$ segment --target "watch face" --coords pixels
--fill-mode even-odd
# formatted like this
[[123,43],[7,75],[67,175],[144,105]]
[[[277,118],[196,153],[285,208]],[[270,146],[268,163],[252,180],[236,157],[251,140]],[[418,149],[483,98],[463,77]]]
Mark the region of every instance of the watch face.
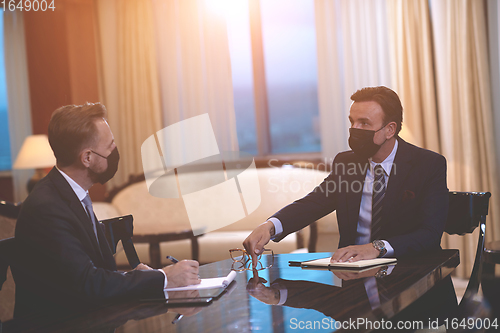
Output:
[[385,245],[383,241],[379,240],[374,240],[373,243],[374,247],[378,250],[380,250],[386,247],[385,246]]

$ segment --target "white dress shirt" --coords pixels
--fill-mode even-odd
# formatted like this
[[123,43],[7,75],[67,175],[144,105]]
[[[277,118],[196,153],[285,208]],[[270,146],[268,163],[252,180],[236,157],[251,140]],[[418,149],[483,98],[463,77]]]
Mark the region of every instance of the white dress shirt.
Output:
[[[370,167],[367,172],[365,179],[360,207],[357,230],[357,236],[355,242],[356,245],[361,245],[370,243],[372,215],[372,191],[374,179],[374,168],[377,164],[370,159]],[[393,149],[387,158],[380,164],[385,172],[384,176],[386,187],[391,172],[398,146],[398,143],[396,139]],[[282,222],[278,219],[274,217],[269,219],[273,224],[275,228],[275,236],[272,237],[273,239],[281,234],[283,231]],[[383,256],[391,256],[394,254],[394,250],[388,241],[384,240],[383,241],[388,252]]]

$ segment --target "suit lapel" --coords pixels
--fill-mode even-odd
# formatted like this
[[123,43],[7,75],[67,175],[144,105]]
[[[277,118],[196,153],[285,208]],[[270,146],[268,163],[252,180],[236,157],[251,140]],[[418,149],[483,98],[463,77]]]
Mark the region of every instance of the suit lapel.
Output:
[[382,218],[382,222],[387,221],[387,216],[391,210],[391,206],[397,202],[398,196],[402,191],[402,188],[409,173],[412,167],[412,157],[409,150],[409,145],[402,139],[398,138],[398,149],[396,154],[387,186],[386,192],[383,205]]
[[73,190],[66,180],[55,167],[49,172],[48,176],[54,184],[61,196],[67,203],[69,207],[77,217],[81,225],[86,232],[88,240],[92,245],[93,248],[96,253],[96,257],[102,259],[100,250],[94,232],[91,221],[81,203]]

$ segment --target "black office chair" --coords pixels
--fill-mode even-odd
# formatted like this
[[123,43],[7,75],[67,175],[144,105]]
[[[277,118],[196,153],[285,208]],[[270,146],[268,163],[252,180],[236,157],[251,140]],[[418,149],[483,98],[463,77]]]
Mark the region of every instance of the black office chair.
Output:
[[21,203],[13,203],[8,201],[0,200],[0,215],[3,216],[14,219],[18,219],[17,218],[20,212],[21,207]]
[[462,235],[473,232],[479,225],[479,233],[478,242],[474,265],[472,271],[466,291],[460,305],[465,304],[465,301],[477,294],[481,280],[481,276],[483,268],[483,260],[485,245],[485,229],[486,215],[488,215],[489,200],[492,194],[488,192],[459,192],[449,191],[449,209],[448,216],[445,228],[445,232],[451,235],[455,234]]
[[7,270],[10,265],[10,259],[13,252],[14,242],[14,238],[8,236],[13,236],[14,229],[15,225],[15,221],[20,213],[21,205],[20,203],[13,203],[8,201],[0,200],[0,216],[5,218],[4,220],[2,217],[2,226],[0,226],[1,231],[0,236],[6,238],[0,240],[0,291],[7,278]]
[[12,254],[14,251],[14,244],[15,240],[13,236],[9,238],[0,240],[0,291],[3,285],[7,278],[7,270],[11,263]]
[[[116,252],[116,246],[121,239],[121,241],[128,260],[131,267],[134,268],[140,263],[138,256],[132,241],[133,229],[133,218],[131,214],[126,216],[100,221],[104,224],[106,237],[114,255]],[[13,252],[14,254],[15,238],[12,237],[0,240],[0,291],[7,278],[7,270],[11,263]]]
[[115,254],[117,245],[119,240],[122,240],[122,245],[129,263],[132,268],[135,268],[140,262],[132,240],[133,232],[133,215],[128,215],[120,217],[99,221],[104,224],[106,237],[111,248],[113,254]]

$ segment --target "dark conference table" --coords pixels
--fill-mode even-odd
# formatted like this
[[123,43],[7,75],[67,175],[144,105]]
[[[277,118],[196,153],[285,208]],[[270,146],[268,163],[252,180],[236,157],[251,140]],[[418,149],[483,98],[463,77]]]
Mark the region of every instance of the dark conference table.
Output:
[[[273,259],[268,256],[261,259],[264,264],[274,261],[273,267],[258,272],[260,277],[255,279],[253,271],[239,271],[229,291],[207,306],[196,308],[170,308],[159,302],[133,302],[103,307],[69,318],[56,318],[43,325],[36,320],[30,321],[33,326],[30,330],[25,322],[10,321],[3,324],[3,332],[128,332],[248,332],[252,331],[273,332],[295,332],[316,327],[317,331],[325,332],[334,331],[342,325],[337,331],[353,330],[360,331],[369,331],[392,318],[394,328],[398,321],[417,320],[423,309],[431,309],[437,300],[442,302],[451,285],[450,274],[459,263],[458,250],[442,250],[428,254],[399,260],[389,275],[384,276],[383,272],[378,268],[359,273],[343,272],[337,274],[344,278],[339,288],[339,278],[330,271],[305,269],[289,266],[289,260],[299,261],[310,260],[330,256],[331,253],[275,254]],[[200,266],[201,278],[225,276],[231,271],[232,259]],[[284,288],[288,297],[283,305],[269,305],[279,301]],[[184,317],[175,324],[171,324],[178,313],[185,313]],[[358,322],[358,317],[365,322],[356,327],[345,323]],[[378,272],[379,277],[360,277],[360,275],[373,275]]]

